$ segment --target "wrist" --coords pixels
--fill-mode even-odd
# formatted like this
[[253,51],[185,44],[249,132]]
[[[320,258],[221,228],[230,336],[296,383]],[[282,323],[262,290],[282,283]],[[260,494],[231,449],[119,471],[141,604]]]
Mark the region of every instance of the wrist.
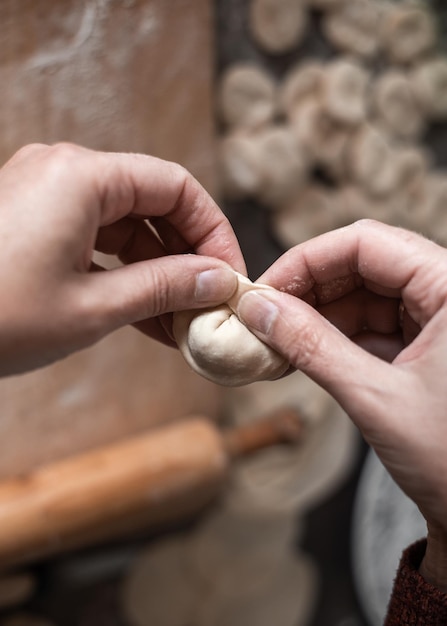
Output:
[[426,551],[419,567],[419,573],[427,582],[436,587],[443,593],[447,593],[447,534],[441,530],[434,531],[429,528]]

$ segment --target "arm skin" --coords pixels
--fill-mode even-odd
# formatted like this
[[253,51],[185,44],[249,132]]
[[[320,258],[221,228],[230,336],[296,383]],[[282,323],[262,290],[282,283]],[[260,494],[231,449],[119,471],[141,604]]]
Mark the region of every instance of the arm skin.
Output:
[[[233,269],[245,273],[245,266],[236,238],[228,221],[199,183],[179,165],[144,155],[103,153],[68,144],[49,146],[37,144],[25,147],[13,156],[0,171],[0,283],[2,287],[2,303],[0,309],[0,375],[19,373],[47,364],[94,343],[107,334],[126,324],[136,324],[145,334],[174,346],[169,334],[169,312],[220,304],[230,297],[238,285]],[[92,264],[93,249],[118,256],[125,265],[107,272]]]
[[280,290],[248,293],[241,300],[238,313],[243,322],[264,341],[288,358],[291,364],[307,374],[334,396],[356,424],[401,488],[419,507],[428,524],[428,546],[419,571],[427,580],[447,592],[447,250],[416,234],[369,220],[363,220],[347,227],[325,234],[292,249],[280,258],[259,280]]

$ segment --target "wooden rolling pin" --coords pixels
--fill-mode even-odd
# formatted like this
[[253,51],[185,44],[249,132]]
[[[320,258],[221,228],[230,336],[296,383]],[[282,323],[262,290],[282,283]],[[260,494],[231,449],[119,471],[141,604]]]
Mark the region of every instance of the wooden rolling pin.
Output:
[[283,442],[297,442],[301,436],[301,420],[294,410],[286,409],[248,426],[222,431],[206,418],[192,418],[151,431],[132,439],[45,466],[27,475],[0,483],[0,570],[68,550],[119,537],[129,531],[158,528],[196,513],[216,496],[223,485],[232,461],[266,447]]

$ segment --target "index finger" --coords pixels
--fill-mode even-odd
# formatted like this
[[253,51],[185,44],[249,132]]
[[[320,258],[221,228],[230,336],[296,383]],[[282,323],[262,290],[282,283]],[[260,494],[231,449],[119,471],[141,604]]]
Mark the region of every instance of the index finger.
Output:
[[219,258],[226,262],[239,272],[246,273],[245,263],[237,239],[229,221],[200,183],[185,169],[177,164],[146,155],[136,154],[131,155],[121,154],[94,153],[99,159],[104,161],[103,167],[96,167],[93,171],[102,172],[101,176],[97,175],[97,182],[102,196],[101,225],[106,225],[130,214],[146,217],[162,217],[168,221],[185,241],[196,253]]
[[402,297],[409,312],[416,321],[423,325],[442,305],[447,295],[447,284],[445,279],[447,260],[446,250],[427,239],[415,233],[368,219],[359,221],[346,227],[326,233],[291,249],[276,261],[258,280],[280,290],[305,299],[316,305],[332,301],[363,285],[377,294],[392,297]]
[[168,221],[194,252],[223,260],[241,273],[246,273],[245,265],[236,236],[228,220],[211,197],[195,178],[180,165],[147,155],[98,152],[72,144],[63,143],[52,146],[38,145],[28,146],[17,153],[5,166],[5,170],[20,166],[26,160],[34,162],[33,183],[37,184],[43,180],[57,182],[58,188],[64,188],[64,208],[73,215],[72,205],[76,205],[77,213],[82,205],[88,213],[88,221],[98,228],[112,224],[127,216],[162,217]]

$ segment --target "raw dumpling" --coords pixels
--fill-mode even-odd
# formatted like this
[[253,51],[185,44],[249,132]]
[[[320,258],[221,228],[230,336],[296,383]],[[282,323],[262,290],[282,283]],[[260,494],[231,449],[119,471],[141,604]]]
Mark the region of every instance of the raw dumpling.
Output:
[[252,334],[239,320],[234,311],[242,294],[251,289],[271,289],[264,285],[255,285],[239,274],[239,288],[228,304],[204,310],[179,312],[174,314],[173,332],[178,345],[186,361],[197,373],[218,384],[228,386],[240,386],[261,380],[273,380],[278,378],[288,370],[289,364],[284,358]]

